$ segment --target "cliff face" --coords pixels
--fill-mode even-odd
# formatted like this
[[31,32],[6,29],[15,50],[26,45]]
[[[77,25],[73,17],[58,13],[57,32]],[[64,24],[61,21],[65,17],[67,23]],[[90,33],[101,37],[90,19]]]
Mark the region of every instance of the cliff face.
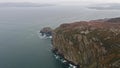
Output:
[[79,65],[80,68],[119,68],[120,66],[120,22],[118,23],[113,23],[105,21],[99,21],[95,20],[97,21],[93,21],[85,22],[86,21],[72,23],[70,24],[63,24],[59,26],[59,27],[54,30],[53,35],[53,45],[54,49],[56,49],[58,53],[64,56],[64,58],[72,62],[77,65]]

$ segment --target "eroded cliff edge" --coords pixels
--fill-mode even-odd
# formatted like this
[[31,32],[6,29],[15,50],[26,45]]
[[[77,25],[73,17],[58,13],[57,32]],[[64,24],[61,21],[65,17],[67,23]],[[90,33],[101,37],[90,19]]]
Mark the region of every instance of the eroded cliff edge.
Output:
[[[62,55],[65,59],[70,61],[72,62],[80,68],[119,68],[120,66],[120,23],[119,19],[116,18],[115,20],[114,17],[112,21],[112,19],[102,20],[98,20],[88,21],[90,22],[84,21],[78,22],[67,24],[63,24],[61,25],[53,31],[53,40],[52,38],[53,50],[54,50],[58,53]],[[114,22],[117,19],[117,22],[118,23]]]

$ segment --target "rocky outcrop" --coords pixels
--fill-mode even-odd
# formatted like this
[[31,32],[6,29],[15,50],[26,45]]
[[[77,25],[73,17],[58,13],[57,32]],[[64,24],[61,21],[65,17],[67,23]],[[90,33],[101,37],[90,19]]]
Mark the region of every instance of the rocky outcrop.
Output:
[[52,36],[52,32],[53,32],[52,28],[48,27],[45,27],[41,29],[40,32],[42,36],[46,36],[47,37]]
[[111,24],[110,20],[111,22],[110,18],[109,21],[90,21],[88,22],[84,21],[78,22],[67,24],[63,24],[59,26],[59,27],[54,30],[53,35],[52,44],[53,42],[53,51],[58,54],[62,56],[65,59],[73,63],[79,67],[77,68],[119,68],[120,66],[120,22],[118,23],[113,23],[113,20]]

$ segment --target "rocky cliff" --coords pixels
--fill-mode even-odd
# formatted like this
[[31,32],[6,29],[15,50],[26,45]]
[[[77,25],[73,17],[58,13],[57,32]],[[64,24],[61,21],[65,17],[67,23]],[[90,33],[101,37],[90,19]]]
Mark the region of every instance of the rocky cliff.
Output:
[[118,23],[114,23],[114,22],[116,19],[111,19],[103,21],[96,20],[90,21],[84,21],[78,22],[67,24],[63,24],[59,26],[59,27],[54,30],[53,35],[52,43],[53,45],[53,50],[57,53],[64,57],[67,60],[73,63],[79,67],[77,68],[120,68],[120,22],[117,17],[117,22]]
[[53,29],[49,27],[45,27],[41,29],[40,32],[42,36],[46,36],[47,37],[52,36]]

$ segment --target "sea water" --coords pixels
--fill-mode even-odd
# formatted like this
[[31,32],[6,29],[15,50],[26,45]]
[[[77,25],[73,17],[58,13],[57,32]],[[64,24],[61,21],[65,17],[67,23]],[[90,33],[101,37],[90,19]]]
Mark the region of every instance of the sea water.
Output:
[[120,11],[118,10],[96,10],[88,9],[84,7],[76,6],[53,6],[49,7],[25,8],[20,7],[18,8],[0,8],[0,68],[65,68],[64,64],[55,59],[55,58],[51,51],[51,47],[52,47],[51,43],[51,39],[46,39],[40,38],[39,30],[44,27],[49,27],[55,28],[59,26],[59,25],[63,23],[67,23],[76,21],[87,20],[103,18],[119,17],[120,15]]

